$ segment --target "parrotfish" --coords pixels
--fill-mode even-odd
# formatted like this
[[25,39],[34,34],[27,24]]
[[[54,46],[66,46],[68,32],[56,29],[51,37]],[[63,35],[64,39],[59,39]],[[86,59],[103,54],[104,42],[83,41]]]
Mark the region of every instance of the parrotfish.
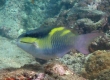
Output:
[[62,57],[63,56],[72,49],[76,49],[77,50],[81,53],[86,55],[89,54],[88,47],[89,45],[94,39],[95,38],[99,36],[103,35],[103,33],[93,32],[92,33],[79,35],[71,31],[71,30],[61,26],[62,27],[56,27],[52,28],[54,27],[39,28],[34,30],[28,31],[27,32],[22,34],[18,37],[17,42],[18,47],[19,47],[28,53],[29,53],[35,57],[36,58],[47,60],[52,59],[59,57]]

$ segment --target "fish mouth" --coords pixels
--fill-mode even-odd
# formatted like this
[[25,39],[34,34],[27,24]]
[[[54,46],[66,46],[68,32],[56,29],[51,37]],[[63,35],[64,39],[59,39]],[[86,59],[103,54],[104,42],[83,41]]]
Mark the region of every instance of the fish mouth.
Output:
[[34,43],[26,43],[28,42],[24,43],[26,42],[21,42],[19,38],[17,41],[17,46],[26,52],[30,54],[35,57],[37,57],[36,53],[38,52],[37,48],[32,44]]
[[30,48],[31,49],[33,45],[34,44],[30,43],[21,42],[20,39],[18,39],[16,45],[17,43],[17,46],[27,52],[30,52]]
[[24,46],[28,45],[28,43],[21,42],[20,39],[19,40],[18,38],[16,43],[18,47],[22,48]]

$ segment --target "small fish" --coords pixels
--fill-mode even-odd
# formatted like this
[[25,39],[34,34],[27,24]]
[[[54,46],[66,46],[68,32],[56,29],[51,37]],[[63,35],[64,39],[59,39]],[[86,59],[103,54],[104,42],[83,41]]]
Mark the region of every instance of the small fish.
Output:
[[48,27],[44,28],[40,28],[33,30],[27,32],[19,36],[17,42],[18,47],[22,48],[24,50],[32,55],[36,58],[45,59],[43,60],[53,59],[58,57],[62,57],[64,55],[72,49],[73,49],[73,48],[77,50],[83,54],[89,54],[88,47],[91,42],[95,38],[101,35],[103,35],[103,33],[95,33],[97,32],[86,34],[80,35],[74,34],[76,33],[71,32],[71,30],[64,27]]

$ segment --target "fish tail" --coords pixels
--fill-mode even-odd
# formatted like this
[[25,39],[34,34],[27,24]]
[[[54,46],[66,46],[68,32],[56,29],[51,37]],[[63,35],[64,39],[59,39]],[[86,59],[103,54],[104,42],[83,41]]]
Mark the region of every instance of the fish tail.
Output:
[[93,40],[97,37],[99,36],[103,36],[105,34],[103,33],[98,33],[94,32],[94,33],[85,34],[81,35],[78,36],[76,40],[75,47],[74,45],[75,49],[76,49],[80,52],[84,54],[89,54],[89,52],[88,47]]

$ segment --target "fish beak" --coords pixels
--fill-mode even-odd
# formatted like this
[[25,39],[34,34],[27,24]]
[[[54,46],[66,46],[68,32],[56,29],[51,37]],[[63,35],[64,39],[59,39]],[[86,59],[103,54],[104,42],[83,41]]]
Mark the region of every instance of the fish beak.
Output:
[[35,45],[34,47],[32,43],[25,43],[20,41],[20,39],[18,39],[17,42],[17,46],[29,53],[30,52],[32,52],[32,49],[35,49]]

